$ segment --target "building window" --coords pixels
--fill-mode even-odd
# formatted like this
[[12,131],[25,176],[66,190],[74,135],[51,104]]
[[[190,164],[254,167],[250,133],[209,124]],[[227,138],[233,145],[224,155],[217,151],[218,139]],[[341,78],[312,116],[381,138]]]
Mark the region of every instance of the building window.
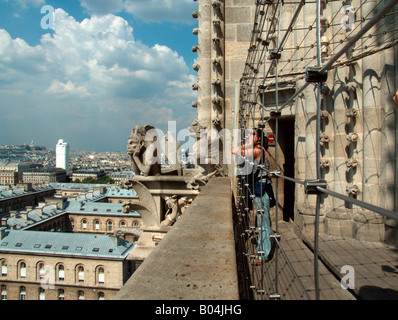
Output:
[[45,297],[45,289],[41,287],[39,289],[39,300],[46,300]]
[[58,281],[64,281],[65,276],[64,267],[62,264],[58,266]]
[[94,224],[95,226],[95,230],[98,231],[99,231],[100,227],[100,225],[99,220],[95,220]]
[[2,277],[6,277],[7,275],[7,262],[6,260],[2,260],[1,263],[1,275]]
[[82,266],[78,266],[77,269],[77,276],[78,282],[84,282],[84,267]]
[[19,265],[19,274],[20,278],[26,278],[26,266],[25,262],[20,262]]
[[98,300],[105,300],[105,296],[104,292],[99,292],[98,295]]
[[125,227],[126,225],[125,221],[121,220],[123,221],[120,221],[120,227]]
[[84,219],[82,221],[82,230],[86,230],[87,228],[87,221],[88,220]]
[[58,300],[64,300],[64,289],[59,289],[58,292]]
[[139,227],[139,222],[135,220],[134,220],[132,224],[133,227]]
[[107,223],[107,229],[108,231],[112,231],[113,225],[112,221],[110,219]]
[[1,300],[7,300],[7,289],[6,285],[1,285]]
[[98,267],[98,282],[99,284],[103,284],[105,281],[105,277],[104,268],[100,267],[99,269]]
[[37,265],[37,276],[38,280],[40,280],[45,279],[46,275],[46,270],[43,262],[39,262]]
[[84,300],[84,291],[80,290],[78,292],[78,300]]
[[20,286],[20,289],[19,294],[20,300],[26,300],[26,288],[24,286]]

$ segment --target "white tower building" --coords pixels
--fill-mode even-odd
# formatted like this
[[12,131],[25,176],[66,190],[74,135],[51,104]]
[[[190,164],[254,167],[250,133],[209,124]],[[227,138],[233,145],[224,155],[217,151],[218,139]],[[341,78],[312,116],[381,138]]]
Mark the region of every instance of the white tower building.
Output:
[[62,139],[60,139],[57,144],[56,147],[56,167],[58,168],[62,168],[66,170],[66,174],[69,174],[69,144]]

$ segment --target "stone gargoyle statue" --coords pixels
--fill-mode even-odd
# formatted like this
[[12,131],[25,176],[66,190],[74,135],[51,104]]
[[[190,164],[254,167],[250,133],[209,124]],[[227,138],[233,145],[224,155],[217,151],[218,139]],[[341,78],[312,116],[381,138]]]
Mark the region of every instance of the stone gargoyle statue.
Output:
[[152,176],[161,174],[161,166],[160,155],[158,155],[158,136],[156,130],[153,126],[149,125],[145,125],[144,127],[138,125],[132,129],[130,137],[128,139],[127,152],[130,156],[132,160],[132,169],[136,175],[140,175],[141,173],[145,176]]
[[168,209],[165,215],[165,220],[161,221],[161,225],[162,227],[171,226],[175,223],[179,216],[184,212],[187,205],[188,205],[188,201],[187,199],[183,197],[179,198],[175,195],[173,195],[173,196],[166,199],[166,205]]
[[217,135],[212,135],[207,129],[207,127],[202,125],[199,120],[194,120],[191,127],[189,127],[190,135],[196,141],[193,146],[193,151],[198,167],[202,169],[202,172],[198,174],[191,179],[187,181],[188,185],[193,189],[198,188],[198,183],[206,184],[211,177],[216,176],[227,176],[226,170],[222,162],[223,156],[223,143],[222,138]]

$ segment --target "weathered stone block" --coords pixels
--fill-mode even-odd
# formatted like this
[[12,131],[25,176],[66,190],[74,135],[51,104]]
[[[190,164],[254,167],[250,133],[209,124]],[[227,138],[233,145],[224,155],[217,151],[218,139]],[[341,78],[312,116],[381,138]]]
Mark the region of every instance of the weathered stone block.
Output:
[[325,233],[329,235],[344,238],[352,238],[353,230],[353,224],[352,220],[342,220],[326,217],[324,222],[325,224]]
[[230,23],[252,23],[251,8],[252,7],[226,7],[225,10],[225,14],[226,20]]

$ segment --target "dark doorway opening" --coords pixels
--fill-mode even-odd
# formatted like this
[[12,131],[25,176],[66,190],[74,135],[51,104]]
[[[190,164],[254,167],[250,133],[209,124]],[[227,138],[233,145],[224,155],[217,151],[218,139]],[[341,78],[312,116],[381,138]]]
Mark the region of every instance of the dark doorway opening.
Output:
[[[294,134],[295,120],[294,116],[280,117],[278,123],[278,141],[279,147],[282,154],[278,154],[278,161],[280,165],[281,174],[288,177],[294,178],[295,159],[294,144]],[[283,221],[294,221],[295,186],[295,183],[285,179],[279,179],[279,194],[283,193],[283,203],[279,203],[283,206]],[[273,121],[269,124],[275,133],[275,121]]]

